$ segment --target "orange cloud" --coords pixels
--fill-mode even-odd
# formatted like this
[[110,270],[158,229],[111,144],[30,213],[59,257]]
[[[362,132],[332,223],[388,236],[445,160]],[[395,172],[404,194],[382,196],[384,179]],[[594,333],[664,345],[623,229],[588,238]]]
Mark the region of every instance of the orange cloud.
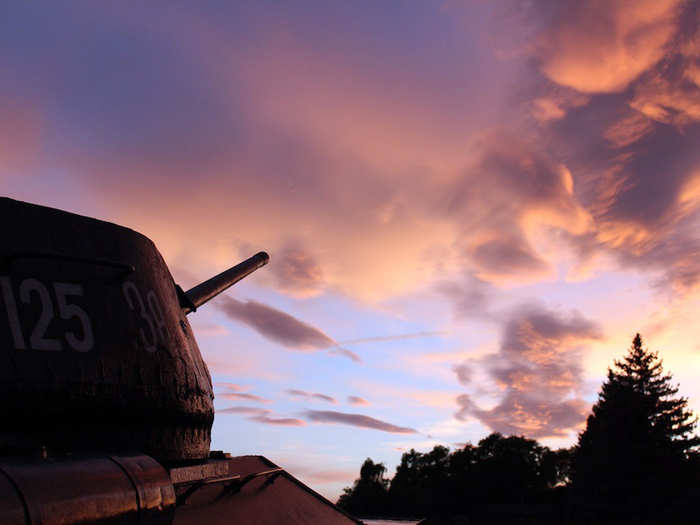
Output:
[[550,123],[561,119],[565,117],[570,109],[582,106],[589,102],[590,96],[578,92],[574,90],[560,86],[556,86],[549,89],[546,93],[536,97],[532,102],[531,114],[539,123]]
[[[480,408],[468,393],[458,396],[457,403],[459,407],[456,418],[463,421],[473,416],[493,430],[509,434],[523,434],[533,437],[562,437],[579,428],[585,419],[588,404],[579,397],[583,378],[578,349],[581,345],[601,337],[597,325],[577,314],[567,318],[535,305],[529,305],[520,308],[504,321],[500,350],[483,360],[492,380],[503,389],[503,395],[496,405],[489,409]],[[466,363],[453,368],[462,385],[471,386],[470,376],[475,365]]]
[[604,133],[605,139],[609,141],[612,146],[616,148],[623,148],[632,145],[653,131],[653,123],[643,115],[637,112],[633,112],[628,115],[607,128]]
[[554,82],[587,93],[609,93],[622,91],[641,74],[657,63],[663,56],[667,45],[674,33],[680,0],[639,0],[634,2],[602,0],[587,2],[562,2],[552,24],[546,28],[540,36],[536,48],[542,72]]
[[[697,65],[686,65],[686,78],[674,81],[660,74],[656,73],[643,81],[636,89],[630,105],[648,118],[663,123],[684,126],[700,121],[700,85],[697,81]],[[700,61],[700,55],[693,58]]]

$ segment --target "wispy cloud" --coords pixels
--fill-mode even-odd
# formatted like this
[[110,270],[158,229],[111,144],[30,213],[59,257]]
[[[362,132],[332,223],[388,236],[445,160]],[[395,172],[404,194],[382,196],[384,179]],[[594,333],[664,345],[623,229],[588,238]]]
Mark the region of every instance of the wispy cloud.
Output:
[[218,414],[237,414],[256,415],[269,414],[271,411],[257,407],[241,406],[234,406],[221,409],[217,409],[216,412]]
[[305,421],[295,418],[273,417],[263,414],[259,415],[255,415],[249,418],[250,420],[265,424],[273,425],[286,426],[305,426]]
[[313,422],[324,423],[336,423],[378,430],[391,433],[408,434],[414,434],[418,432],[414,429],[395,425],[365,415],[339,412],[335,411],[321,411],[309,410],[304,412],[304,416]]
[[445,332],[437,331],[426,331],[422,332],[417,332],[402,334],[390,335],[386,335],[367,337],[345,340],[338,344],[344,345],[359,344],[378,342],[396,341],[420,338],[430,338],[443,336]]
[[336,355],[347,357],[353,361],[358,363],[362,361],[359,355],[352,351],[341,347],[337,347],[330,350],[329,353]]
[[248,390],[248,387],[245,387],[235,383],[227,382],[217,382],[213,385],[219,388],[224,388],[227,390],[235,392],[239,392],[241,391]]
[[226,399],[235,400],[246,400],[267,403],[271,402],[271,400],[263,398],[257,395],[248,393],[234,392],[227,393],[221,393],[216,397],[222,397]]
[[325,401],[330,403],[337,404],[337,400],[331,396],[320,393],[311,392],[307,392],[302,390],[296,389],[288,389],[287,392],[289,395],[306,399],[315,399]]
[[358,396],[350,395],[347,399],[348,403],[354,405],[367,405],[371,404],[367,400],[363,398]]
[[255,407],[241,406],[235,406],[216,410],[216,414],[235,414],[246,415],[248,420],[270,425],[291,426],[303,426],[307,423],[300,419],[295,418],[274,416],[272,411]]
[[345,356],[356,362],[361,360],[359,356],[352,351],[342,348],[330,337],[321,330],[287,313],[254,300],[240,301],[228,296],[224,296],[217,300],[217,305],[229,318],[248,325],[264,337],[291,349],[304,351],[329,350],[330,354]]
[[288,314],[269,306],[253,300],[241,301],[228,296],[224,296],[217,300],[217,306],[233,320],[246,324],[263,336],[288,348],[307,351],[324,349],[336,346],[336,342],[319,329]]

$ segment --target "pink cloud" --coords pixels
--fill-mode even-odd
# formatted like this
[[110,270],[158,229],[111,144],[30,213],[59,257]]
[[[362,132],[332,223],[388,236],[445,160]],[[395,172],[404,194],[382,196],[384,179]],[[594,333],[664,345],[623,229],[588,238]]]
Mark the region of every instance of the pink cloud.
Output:
[[231,393],[221,393],[216,396],[218,397],[233,400],[246,400],[267,403],[271,402],[271,400],[263,398],[255,394],[236,392]]
[[290,396],[313,400],[320,400],[331,403],[337,404],[337,400],[331,396],[324,394],[312,392],[307,392],[302,390],[296,389],[288,389],[287,392]]
[[254,415],[249,418],[250,420],[265,424],[273,425],[286,426],[305,426],[305,421],[295,418],[287,418],[271,417],[267,415]]
[[248,388],[235,383],[225,382],[217,382],[213,385],[218,388],[223,388],[230,391],[237,392],[238,392],[249,389]]
[[367,405],[371,404],[365,399],[361,397],[352,395],[348,396],[347,400],[349,404],[356,405]]

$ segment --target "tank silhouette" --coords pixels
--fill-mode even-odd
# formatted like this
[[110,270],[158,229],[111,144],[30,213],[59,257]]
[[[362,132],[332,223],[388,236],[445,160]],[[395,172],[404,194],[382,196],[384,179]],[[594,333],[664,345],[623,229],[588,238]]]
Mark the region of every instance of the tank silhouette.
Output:
[[[0,223],[6,226],[0,247],[0,447],[0,523],[228,523],[235,520],[252,523],[346,523],[355,522],[309,488],[263,457],[235,458],[209,450],[214,411],[212,381],[186,316],[270,260],[263,251],[185,292],[175,282],[152,240],[128,228],[67,212],[0,197]],[[236,501],[223,496],[238,494],[257,483],[256,498]],[[274,490],[260,491],[279,478],[287,480]],[[285,511],[283,502],[309,507]],[[288,521],[290,515],[306,515],[310,520]],[[204,496],[206,501],[192,507],[192,502]]]

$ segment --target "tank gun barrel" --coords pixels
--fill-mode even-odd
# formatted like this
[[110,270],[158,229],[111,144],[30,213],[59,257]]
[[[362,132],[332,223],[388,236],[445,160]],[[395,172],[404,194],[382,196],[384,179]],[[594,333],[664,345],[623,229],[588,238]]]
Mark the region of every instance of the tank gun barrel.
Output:
[[251,257],[190,289],[186,292],[182,292],[181,301],[181,305],[187,314],[197,310],[195,309],[207,302],[256,270],[269,262],[269,255],[265,252],[259,252]]

